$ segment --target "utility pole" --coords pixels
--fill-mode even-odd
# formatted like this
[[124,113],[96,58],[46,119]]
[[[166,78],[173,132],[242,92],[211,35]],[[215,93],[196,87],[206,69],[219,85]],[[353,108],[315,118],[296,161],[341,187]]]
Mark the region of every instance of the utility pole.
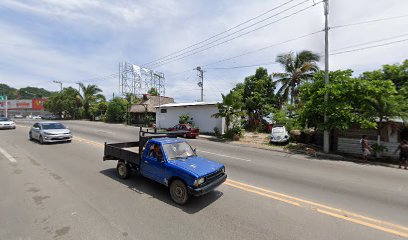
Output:
[[53,80],[53,82],[59,84],[60,86],[60,91],[61,93],[63,88],[62,87],[62,82],[60,81]]
[[160,129],[161,127],[161,79],[164,78],[164,74],[162,74],[154,73],[154,76],[158,77],[158,81],[159,81],[158,85],[159,87],[158,91],[159,95],[159,107],[158,116],[156,116],[156,119],[158,119],[157,124],[158,122],[157,127],[157,129]]
[[8,98],[6,94],[5,99],[5,116],[7,119],[8,115]]
[[198,77],[200,78],[200,82],[197,83],[199,84],[197,84],[201,89],[201,97],[200,101],[202,102],[204,101],[203,96],[203,83],[204,73],[203,75],[204,71],[204,70],[199,66],[194,69],[198,71]]
[[[324,5],[325,25],[325,85],[326,87],[329,83],[329,45],[328,47],[329,41],[329,36],[328,38],[329,30],[328,24],[329,4],[329,0],[324,0]],[[326,129],[325,131],[324,129],[323,140],[324,140],[323,147],[324,152],[328,153],[330,149],[329,131]],[[327,113],[325,110],[324,117],[324,123],[327,123],[328,119]],[[324,98],[325,103],[327,103],[328,99],[328,94],[326,91]]]

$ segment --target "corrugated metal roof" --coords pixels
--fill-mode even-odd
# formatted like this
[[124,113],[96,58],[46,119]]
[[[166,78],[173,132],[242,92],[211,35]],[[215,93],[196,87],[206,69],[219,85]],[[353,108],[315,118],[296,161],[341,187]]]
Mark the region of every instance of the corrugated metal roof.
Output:
[[[193,106],[200,106],[211,105],[215,105],[218,103],[216,102],[193,102],[191,103],[173,103],[165,104],[161,105],[162,109],[164,107],[168,108],[171,107],[176,107]],[[157,108],[160,106],[155,106],[155,108]]]

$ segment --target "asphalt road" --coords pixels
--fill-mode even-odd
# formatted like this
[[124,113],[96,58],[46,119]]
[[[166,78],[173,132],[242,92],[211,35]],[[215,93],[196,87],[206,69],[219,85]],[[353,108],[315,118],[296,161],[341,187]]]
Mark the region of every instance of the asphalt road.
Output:
[[16,130],[0,131],[0,239],[221,239],[360,239],[408,239],[408,171],[385,167],[319,159],[208,141],[203,139],[189,140],[191,145],[198,149],[198,154],[225,164],[229,179],[215,191],[202,197],[190,199],[189,203],[182,207],[175,204],[170,199],[167,188],[137,175],[122,181],[116,175],[114,161],[102,162],[103,142],[135,141],[138,137],[138,128],[81,121],[65,121],[75,135],[72,143],[40,145],[28,140],[28,128],[34,121],[20,120]]

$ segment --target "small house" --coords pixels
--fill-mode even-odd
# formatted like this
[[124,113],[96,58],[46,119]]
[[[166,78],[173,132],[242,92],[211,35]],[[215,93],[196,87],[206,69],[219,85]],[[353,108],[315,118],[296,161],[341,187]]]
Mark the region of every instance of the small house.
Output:
[[169,97],[161,96],[157,96],[149,94],[144,94],[141,102],[137,104],[132,105],[129,112],[130,112],[131,118],[132,123],[137,124],[147,124],[147,121],[155,122],[156,116],[156,111],[155,106],[171,103],[174,103],[174,99]]

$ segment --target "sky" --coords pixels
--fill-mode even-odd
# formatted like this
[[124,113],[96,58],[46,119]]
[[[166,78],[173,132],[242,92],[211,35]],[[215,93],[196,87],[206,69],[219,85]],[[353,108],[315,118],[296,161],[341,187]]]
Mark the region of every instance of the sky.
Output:
[[[324,53],[324,33],[320,32],[324,27],[324,8],[320,0],[219,0],[215,1],[191,0],[114,0],[1,0],[0,5],[0,82],[16,88],[31,86],[44,88],[53,91],[59,91],[59,85],[54,80],[61,81],[64,87],[78,87],[77,82],[98,85],[107,97],[120,96],[118,70],[119,62],[126,62],[164,73],[166,95],[175,98],[176,102],[194,102],[201,98],[196,68],[201,65],[204,70],[204,101],[216,101],[247,76],[254,74],[257,67],[264,66],[270,73],[283,71],[274,61],[279,54],[309,50],[320,54]],[[331,54],[329,58],[330,70],[353,69],[355,77],[363,72],[378,69],[384,64],[400,63],[408,57],[408,0],[329,0],[329,50]],[[350,24],[387,18],[391,19],[355,25]],[[318,64],[324,70],[324,57]],[[378,45],[384,46],[365,48]]]

